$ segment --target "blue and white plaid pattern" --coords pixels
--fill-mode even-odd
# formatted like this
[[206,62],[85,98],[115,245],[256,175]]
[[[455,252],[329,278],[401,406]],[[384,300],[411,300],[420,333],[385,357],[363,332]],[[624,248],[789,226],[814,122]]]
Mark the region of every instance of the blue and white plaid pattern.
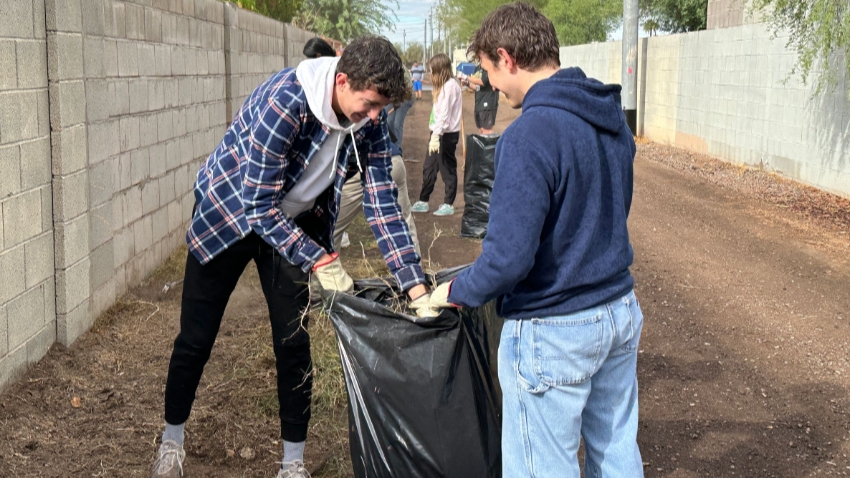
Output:
[[[329,129],[318,121],[309,108],[304,92],[293,69],[285,69],[269,78],[250,95],[234,118],[221,143],[200,168],[194,190],[196,208],[187,236],[188,248],[203,265],[253,231],[260,235],[288,261],[306,271],[326,252],[332,251],[332,240],[342,187],[349,172],[353,175],[357,169],[354,151],[350,134],[343,139],[337,159],[334,186],[317,197],[314,208],[293,219],[282,213],[279,207],[283,198],[298,182],[311,159],[329,137]],[[364,187],[364,211],[386,262],[402,289],[406,290],[426,280],[397,200],[398,191],[391,177],[390,141],[385,115],[383,111],[376,122],[370,122],[353,134],[364,172],[361,176]]]

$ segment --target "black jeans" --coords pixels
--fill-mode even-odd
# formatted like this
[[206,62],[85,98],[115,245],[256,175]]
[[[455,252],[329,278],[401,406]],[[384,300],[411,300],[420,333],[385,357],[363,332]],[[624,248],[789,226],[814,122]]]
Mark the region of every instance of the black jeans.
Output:
[[182,424],[188,419],[202,373],[215,341],[228,300],[249,261],[255,262],[269,311],[276,363],[282,439],[292,442],[303,442],[306,438],[309,419],[312,388],[312,367],[306,310],[309,306],[308,274],[285,260],[269,245],[253,232],[203,266],[190,252],[187,259],[182,299],[181,330],[175,341],[169,368],[165,394],[165,421],[171,424]]
[[452,133],[444,133],[440,139],[440,150],[438,153],[430,154],[426,157],[423,169],[423,183],[419,198],[420,201],[428,202],[435,186],[437,177],[438,169],[445,186],[445,197],[444,204],[453,205],[457,192],[457,165],[456,150],[459,139],[459,132]]

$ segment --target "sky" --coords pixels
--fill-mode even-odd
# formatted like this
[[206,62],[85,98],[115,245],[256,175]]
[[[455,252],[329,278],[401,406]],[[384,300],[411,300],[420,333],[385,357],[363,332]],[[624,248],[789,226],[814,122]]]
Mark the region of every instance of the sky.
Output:
[[[398,0],[398,8],[394,3],[389,0],[383,0],[384,4],[390,7],[395,13],[397,17],[395,27],[395,31],[386,30],[380,33],[388,38],[394,43],[402,44],[406,37],[406,44],[415,41],[422,43],[424,40],[424,30],[425,26],[424,21],[428,16],[429,10],[436,0]],[[609,40],[614,42],[622,39],[622,26],[617,29],[609,34]],[[639,37],[645,37],[649,35],[641,28],[639,31]]]
[[397,19],[394,32],[387,30],[380,33],[392,41],[401,44],[405,36],[403,32],[406,32],[406,42],[417,41],[421,44],[424,40],[424,36],[425,20],[428,16],[429,10],[435,2],[434,0],[398,0],[398,7],[392,2],[384,0],[384,3],[389,6],[395,12]]

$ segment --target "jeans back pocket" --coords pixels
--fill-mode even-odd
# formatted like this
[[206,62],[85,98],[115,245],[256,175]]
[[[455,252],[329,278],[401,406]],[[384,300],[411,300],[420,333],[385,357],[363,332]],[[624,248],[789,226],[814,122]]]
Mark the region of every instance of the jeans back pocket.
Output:
[[535,374],[541,382],[550,386],[569,385],[583,382],[591,377],[599,368],[604,346],[604,314],[597,309],[592,314],[569,316],[558,318],[532,319],[533,341],[533,365]]

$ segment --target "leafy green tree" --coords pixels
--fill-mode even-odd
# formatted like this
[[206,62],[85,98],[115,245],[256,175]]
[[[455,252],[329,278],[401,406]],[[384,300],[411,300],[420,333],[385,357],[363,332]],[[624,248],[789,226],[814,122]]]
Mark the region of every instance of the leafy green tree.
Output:
[[236,3],[242,8],[253,11],[268,17],[284,22],[291,22],[293,17],[301,6],[303,0],[240,0]]
[[[763,14],[770,27],[776,34],[789,33],[788,47],[798,54],[797,62],[791,74],[799,74],[804,83],[808,83],[813,75],[815,78],[816,92],[820,93],[824,88],[836,86],[842,73],[850,80],[850,5],[847,0],[752,0],[752,9]],[[850,98],[850,82],[847,82],[847,93]]]
[[549,0],[542,12],[553,22],[560,44],[564,46],[583,44],[593,42],[602,42],[606,40],[609,32],[615,29],[622,22],[623,6],[622,0]]
[[651,18],[644,21],[642,25],[643,30],[649,33],[650,37],[656,35],[659,28],[659,23],[654,19]]
[[[460,43],[465,43],[470,37],[473,32],[478,28],[485,17],[493,10],[504,4],[511,3],[511,0],[444,0],[447,7],[457,18],[457,38]],[[529,3],[539,9],[545,6],[547,0],[528,0]]]
[[[366,34],[379,32],[384,29],[393,30],[396,17],[389,5],[379,0],[303,0],[303,4],[293,19],[293,23],[297,26],[314,32],[320,35],[336,39],[346,43],[359,36]],[[394,0],[388,2],[398,8],[398,3]]]
[[423,54],[423,48],[421,43],[417,42],[410,42],[407,46],[407,48],[402,57],[403,61],[407,64],[411,64],[415,61],[422,62]]
[[655,21],[659,26],[655,29],[673,33],[680,33],[706,29],[708,0],[640,0],[639,4],[642,19]]

